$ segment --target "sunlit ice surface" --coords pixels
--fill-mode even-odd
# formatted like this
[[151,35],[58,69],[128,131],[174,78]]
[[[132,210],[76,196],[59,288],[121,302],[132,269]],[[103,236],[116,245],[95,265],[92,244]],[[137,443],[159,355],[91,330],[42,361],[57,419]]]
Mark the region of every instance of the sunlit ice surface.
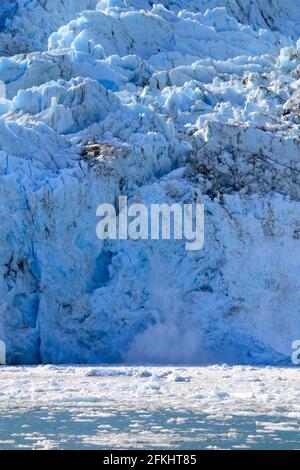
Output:
[[244,366],[174,367],[70,366],[48,366],[31,367],[4,367],[0,368],[1,388],[0,425],[0,449],[160,449],[296,449],[300,447],[300,405],[299,372],[297,368],[256,367]]

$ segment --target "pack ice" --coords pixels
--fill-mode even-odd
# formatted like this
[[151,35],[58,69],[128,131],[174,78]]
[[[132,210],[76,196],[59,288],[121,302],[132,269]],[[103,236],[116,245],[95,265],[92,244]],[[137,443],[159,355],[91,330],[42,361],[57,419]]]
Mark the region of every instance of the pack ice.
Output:
[[[300,141],[299,137],[300,75],[300,3],[296,0],[143,0],[2,0],[0,7],[0,80],[6,84],[6,99],[0,102],[0,340],[5,342],[8,363],[102,363],[106,362],[287,364],[290,360],[292,342],[300,337]],[[96,207],[103,202],[113,203],[120,194],[128,196],[130,202],[153,203],[200,202],[205,204],[205,245],[203,251],[185,252],[185,241],[99,241],[96,236]],[[87,151],[88,142],[98,145],[98,154]]]

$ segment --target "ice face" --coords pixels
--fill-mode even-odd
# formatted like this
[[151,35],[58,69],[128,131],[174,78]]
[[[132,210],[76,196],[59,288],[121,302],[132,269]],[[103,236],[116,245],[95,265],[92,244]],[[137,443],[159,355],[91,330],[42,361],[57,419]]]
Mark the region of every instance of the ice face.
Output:
[[[299,307],[300,259],[298,249],[300,235],[299,144],[299,92],[300,50],[297,34],[300,24],[300,9],[297,0],[256,1],[200,1],[174,0],[155,2],[133,0],[108,2],[46,0],[43,4],[34,1],[6,2],[0,10],[0,51],[0,80],[5,83],[6,99],[0,106],[0,341],[5,341],[7,363],[72,363],[126,362],[205,363],[209,362],[254,363],[289,363],[292,342],[300,337]],[[96,209],[100,203],[114,203],[119,195],[128,195],[128,201],[147,204],[197,202],[206,204],[204,250],[186,253],[184,241],[98,241]],[[97,155],[87,151],[88,143],[99,146]]]

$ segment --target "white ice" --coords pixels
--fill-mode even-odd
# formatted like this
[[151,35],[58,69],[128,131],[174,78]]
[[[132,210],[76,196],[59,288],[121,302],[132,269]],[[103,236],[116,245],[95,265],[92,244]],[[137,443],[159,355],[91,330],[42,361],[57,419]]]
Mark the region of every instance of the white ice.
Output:
[[[1,395],[0,415],[1,423],[22,419],[24,424],[11,434],[7,424],[5,441],[0,441],[0,448],[19,448],[23,446],[38,448],[70,448],[70,442],[75,441],[78,447],[99,448],[173,448],[185,444],[187,448],[210,448],[215,441],[217,447],[248,448],[263,445],[270,449],[274,443],[282,447],[279,441],[286,437],[285,446],[293,435],[294,449],[298,447],[300,431],[299,379],[297,370],[288,368],[239,366],[231,367],[224,365],[208,367],[116,367],[108,366],[98,367],[50,366],[1,368]],[[40,421],[34,421],[36,410],[39,410]],[[56,423],[56,432],[53,432],[52,422]],[[154,424],[157,416],[160,420]],[[253,427],[248,426],[253,421]]]

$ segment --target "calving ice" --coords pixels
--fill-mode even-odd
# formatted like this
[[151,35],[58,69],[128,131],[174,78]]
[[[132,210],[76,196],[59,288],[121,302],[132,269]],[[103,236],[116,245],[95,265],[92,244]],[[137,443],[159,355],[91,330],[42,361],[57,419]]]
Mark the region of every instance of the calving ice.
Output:
[[183,204],[176,203],[169,205],[165,203],[159,204],[150,204],[150,211],[145,204],[138,203],[128,206],[128,201],[127,196],[120,196],[117,209],[113,204],[101,204],[97,209],[96,215],[101,218],[97,226],[96,232],[99,239],[104,240],[108,239],[115,240],[126,240],[130,239],[135,240],[181,240],[186,239],[185,249],[189,251],[201,250],[204,245],[204,204]]
[[[238,9],[236,0],[124,0],[113,3],[95,0],[10,2],[1,0],[0,15],[0,64],[0,78],[5,84],[0,105],[0,197],[1,203],[0,252],[0,338],[6,340],[6,363],[119,363],[120,359],[165,363],[192,362],[291,363],[291,341],[300,337],[299,310],[300,269],[299,242],[300,200],[299,85],[300,49],[299,35],[300,7],[299,0],[240,0]],[[193,219],[184,212],[184,203],[205,202],[205,250],[199,251],[204,239],[201,208],[192,205]],[[150,223],[163,202],[164,224]],[[128,196],[128,210],[120,211],[118,196]],[[96,208],[103,202],[114,203],[106,215],[101,207],[96,219]],[[135,212],[132,202],[144,203],[141,213]],[[117,238],[104,244],[96,236],[96,226],[101,238]],[[89,143],[97,144],[99,152],[86,151]],[[18,2],[18,10],[4,7]]]

